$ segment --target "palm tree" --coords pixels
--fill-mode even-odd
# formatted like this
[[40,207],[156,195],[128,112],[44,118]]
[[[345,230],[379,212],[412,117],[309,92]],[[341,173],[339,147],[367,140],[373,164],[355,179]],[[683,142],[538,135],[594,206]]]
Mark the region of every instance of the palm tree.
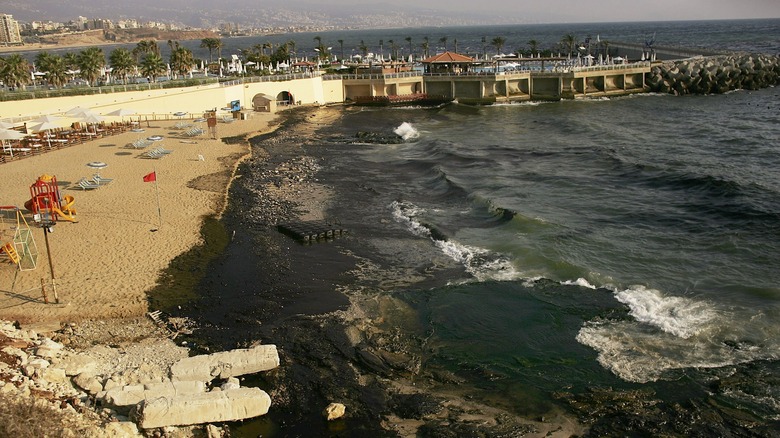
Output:
[[53,86],[59,88],[67,82],[68,78],[66,71],[68,70],[63,57],[54,55],[48,62],[46,73],[48,83]]
[[47,72],[52,61],[54,56],[45,51],[38,53],[35,58],[34,67],[35,71],[40,72]]
[[204,48],[208,49],[209,53],[209,63],[211,64],[213,61],[213,51],[217,48],[218,42],[218,38],[205,38],[201,40],[200,48]]
[[429,36],[428,38],[427,36],[423,38],[423,43],[421,43],[421,47],[423,51],[423,55],[425,59],[429,57]]
[[390,44],[391,48],[390,59],[392,60],[396,58],[396,54],[395,52],[397,47],[393,39],[388,40],[388,41]]
[[337,40],[340,45],[340,51],[341,61],[343,64],[344,58],[344,51],[343,47],[344,41],[343,39],[339,39]]
[[132,53],[135,57],[137,62],[147,54],[155,54],[160,55],[160,49],[158,44],[153,40],[142,40],[137,43],[136,47],[132,51]]
[[574,46],[576,42],[576,38],[575,36],[571,34],[567,34],[562,38],[561,42],[566,46],[568,46],[569,50],[569,55],[571,55],[572,54],[574,50]]
[[195,63],[195,60],[191,50],[183,47],[178,47],[178,43],[176,49],[172,52],[170,62],[172,70],[178,75],[185,76],[191,71]]
[[318,58],[321,60],[327,59],[328,58],[328,54],[326,49],[322,43],[322,38],[319,36],[315,36],[313,39],[317,41],[318,43],[315,49],[315,50],[318,54]]
[[538,51],[538,41],[534,39],[532,39],[528,41],[528,44],[530,48],[531,55],[535,55]]
[[443,44],[444,50],[446,53],[447,49],[447,39],[449,39],[445,36],[444,36],[439,39],[439,42]]
[[109,62],[112,69],[112,73],[117,77],[121,77],[124,84],[127,84],[129,74],[134,71],[136,64],[130,51],[124,48],[118,48],[109,53]]
[[49,64],[55,55],[50,55],[50,53],[46,51],[42,51],[35,56],[35,60],[34,64],[39,71],[47,71]]
[[412,55],[413,55],[412,37],[408,36],[404,38],[409,44],[409,54]]
[[502,37],[498,36],[500,37],[496,37],[491,40],[491,45],[492,45],[496,48],[497,54],[500,54],[503,47],[506,41],[506,39]]
[[0,66],[0,78],[5,84],[24,89],[25,85],[29,83],[31,79],[30,72],[30,66],[28,61],[18,54],[13,54],[3,60]]
[[93,84],[97,85],[97,80],[100,75],[100,70],[104,67],[106,63],[104,54],[101,48],[95,47],[91,47],[81,51],[78,55],[78,66],[81,71],[80,76],[86,80],[91,85]]
[[146,54],[141,63],[141,70],[143,75],[149,78],[152,82],[156,82],[157,77],[166,72],[166,66],[161,56],[155,52]]
[[295,55],[296,51],[296,42],[293,40],[289,40],[286,44],[287,59],[288,63],[290,59],[290,54],[291,54]]
[[358,48],[362,54],[363,57],[365,58],[368,54],[368,46],[363,42],[365,41],[361,40],[359,45]]
[[[505,38],[498,36],[500,37],[496,37],[491,40],[491,45],[493,45],[496,49],[497,55],[501,53],[501,50],[504,45],[506,41]],[[498,62],[495,62],[495,70],[497,73],[498,69]]]
[[453,41],[454,47],[454,52],[457,53],[458,51],[458,41],[456,37]]
[[78,58],[76,53],[72,52],[68,52],[63,55],[63,58],[66,68],[71,70],[79,68],[78,67]]

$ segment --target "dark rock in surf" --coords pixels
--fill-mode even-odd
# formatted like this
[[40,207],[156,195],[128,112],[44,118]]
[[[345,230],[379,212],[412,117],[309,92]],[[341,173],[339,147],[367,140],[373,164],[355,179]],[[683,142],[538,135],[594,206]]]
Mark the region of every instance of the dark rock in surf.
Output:
[[355,138],[359,139],[361,142],[377,144],[399,144],[404,142],[404,139],[400,136],[394,134],[390,134],[375,132],[363,131],[359,131],[355,134]]

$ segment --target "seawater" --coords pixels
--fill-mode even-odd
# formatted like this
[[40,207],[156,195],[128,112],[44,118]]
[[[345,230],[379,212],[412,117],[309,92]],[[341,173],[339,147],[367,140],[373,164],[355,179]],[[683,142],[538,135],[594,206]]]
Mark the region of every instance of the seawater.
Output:
[[[589,387],[653,388],[662,399],[675,400],[683,394],[704,400],[713,378],[757,367],[774,376],[780,348],[780,142],[778,90],[769,89],[705,96],[637,95],[619,98],[485,106],[450,105],[438,108],[346,109],[339,123],[322,129],[319,139],[305,149],[322,160],[321,178],[335,185],[337,196],[330,213],[358,232],[349,251],[379,266],[351,285],[362,293],[389,294],[408,303],[417,315],[414,324],[398,321],[402,329],[415,330],[427,339],[423,367],[444,368],[464,376],[481,396],[532,414],[550,407],[557,391],[583,391]],[[743,390],[717,396],[770,422],[780,419],[780,388],[773,377],[751,382],[767,389],[758,394]],[[403,144],[345,144],[342,140],[358,131],[394,132],[406,138]],[[423,286],[433,278],[440,280],[435,287]]]
[[[652,431],[677,434],[690,422],[685,411],[695,408],[695,418],[720,418],[711,434],[744,433],[756,423],[763,435],[780,421],[780,250],[780,101],[777,88],[705,96],[635,95],[625,97],[483,106],[449,105],[433,108],[330,108],[339,116],[323,126],[285,126],[270,143],[290,142],[318,161],[317,181],[333,189],[325,216],[351,231],[348,236],[310,249],[291,246],[306,270],[273,272],[239,264],[261,247],[246,239],[241,228],[212,279],[202,289],[218,295],[241,291],[236,301],[211,299],[225,308],[223,321],[213,323],[218,337],[275,336],[273,314],[287,322],[312,309],[304,277],[325,264],[338,291],[357,301],[386,297],[404,304],[367,317],[418,340],[421,375],[443,370],[458,377],[463,394],[519,414],[539,417],[557,409],[576,409],[571,400],[587,400],[596,412],[610,411],[600,431],[635,433],[648,422],[650,407],[637,424],[635,408],[618,394],[623,390],[653,394],[648,403],[661,413]],[[643,37],[660,28],[655,38],[711,48],[777,52],[777,42],[765,31],[780,28],[780,21],[645,23],[587,25],[583,32]],[[533,27],[446,29],[462,43],[510,30],[518,47],[526,38],[574,33],[565,24]],[[360,143],[354,134],[359,131],[402,136],[403,143]],[[283,306],[252,309],[260,289],[269,287]],[[244,228],[254,226],[240,212],[251,196],[230,209]],[[376,30],[348,35],[353,40],[376,38],[384,33]],[[291,245],[284,237],[264,236],[277,248]],[[354,261],[355,268],[344,274],[337,272],[345,258]],[[619,395],[599,399],[606,391]]]

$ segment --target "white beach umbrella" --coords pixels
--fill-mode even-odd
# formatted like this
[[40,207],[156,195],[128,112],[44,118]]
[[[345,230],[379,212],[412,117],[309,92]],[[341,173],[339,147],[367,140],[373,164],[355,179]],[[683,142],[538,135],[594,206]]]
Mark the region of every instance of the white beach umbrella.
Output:
[[[81,120],[88,124],[96,125],[96,124],[100,123],[104,120],[103,117],[98,115],[94,113],[88,113],[90,114],[85,114],[81,116]],[[97,127],[95,126],[95,134],[97,131]]]
[[1,121],[0,122],[0,129],[10,129],[15,127],[15,124],[7,122]]
[[136,111],[131,109],[125,108],[120,108],[118,109],[110,112],[105,115],[112,116],[122,117],[126,116],[135,115]]
[[[4,129],[0,129],[0,141],[1,139],[4,150],[7,144],[6,141],[9,140],[17,140],[21,139],[26,136],[20,132],[13,130]],[[13,158],[13,151],[9,147],[10,156]]]
[[47,132],[47,140],[49,147],[51,147],[50,134],[51,129],[60,128],[62,119],[58,117],[50,116],[47,115],[32,121],[33,125],[29,128],[34,132]]

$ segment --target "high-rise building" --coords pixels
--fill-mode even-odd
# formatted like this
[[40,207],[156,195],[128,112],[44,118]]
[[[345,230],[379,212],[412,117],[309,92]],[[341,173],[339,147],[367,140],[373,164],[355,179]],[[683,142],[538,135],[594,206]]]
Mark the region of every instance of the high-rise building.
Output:
[[0,44],[8,45],[15,44],[22,44],[19,28],[17,21],[12,18],[12,15],[4,14],[0,14]]

